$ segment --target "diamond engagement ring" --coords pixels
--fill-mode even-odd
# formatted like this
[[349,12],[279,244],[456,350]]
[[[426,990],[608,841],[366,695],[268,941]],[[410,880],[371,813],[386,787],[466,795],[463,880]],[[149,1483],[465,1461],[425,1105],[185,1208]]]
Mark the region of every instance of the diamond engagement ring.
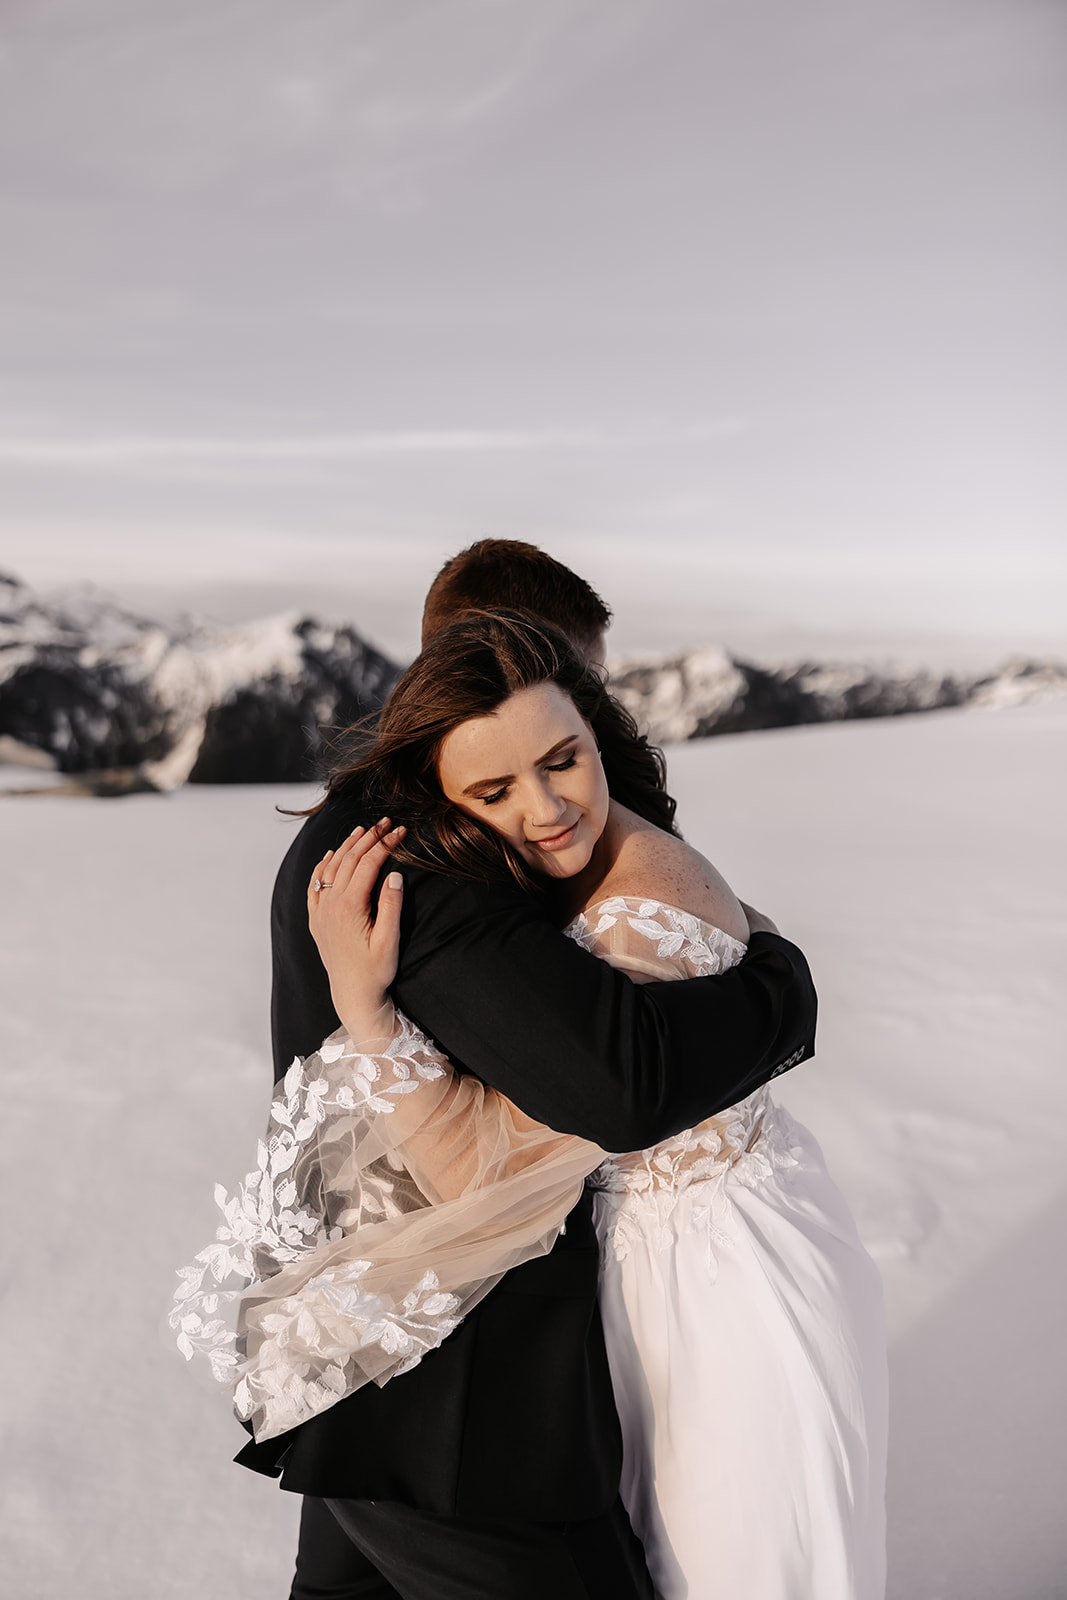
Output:
[[333,882],[327,882],[318,878],[314,878],[312,885],[312,889],[317,892],[333,886]]

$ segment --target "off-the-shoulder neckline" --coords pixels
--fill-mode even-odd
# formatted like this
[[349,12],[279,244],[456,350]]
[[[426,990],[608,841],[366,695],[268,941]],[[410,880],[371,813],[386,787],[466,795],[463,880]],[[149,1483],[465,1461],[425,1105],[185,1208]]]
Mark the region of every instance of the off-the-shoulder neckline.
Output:
[[649,895],[608,895],[601,900],[594,902],[574,918],[567,928],[572,928],[581,921],[592,923],[605,909],[618,905],[633,906],[638,908],[651,907],[667,911],[696,922],[703,931],[715,934],[744,952],[747,948],[746,942],[737,939],[718,926],[682,908]]

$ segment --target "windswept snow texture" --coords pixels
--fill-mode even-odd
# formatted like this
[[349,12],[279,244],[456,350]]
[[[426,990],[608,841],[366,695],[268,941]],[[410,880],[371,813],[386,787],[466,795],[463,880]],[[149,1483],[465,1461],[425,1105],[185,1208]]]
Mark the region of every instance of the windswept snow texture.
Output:
[[[747,899],[769,911],[810,955],[823,1001],[818,1055],[775,1089],[816,1131],[884,1274],[892,1337],[891,1600],[1055,1600],[1067,1569],[1067,1459],[1064,1368],[1067,1097],[1061,1004],[1067,956],[1067,889],[1062,831],[1067,705],[1043,704],[801,728],[675,746],[668,753],[683,826]],[[213,1235],[212,1183],[247,1170],[269,1101],[267,908],[274,870],[297,824],[272,809],[309,803],[308,787],[190,787],[168,797],[134,796],[117,805],[0,796],[4,896],[0,908],[6,1303],[0,1346],[4,1427],[1,1558],[5,1592],[24,1600],[284,1600],[290,1580],[298,1504],[229,1462],[244,1438],[218,1394],[203,1392],[159,1333],[176,1266]]]

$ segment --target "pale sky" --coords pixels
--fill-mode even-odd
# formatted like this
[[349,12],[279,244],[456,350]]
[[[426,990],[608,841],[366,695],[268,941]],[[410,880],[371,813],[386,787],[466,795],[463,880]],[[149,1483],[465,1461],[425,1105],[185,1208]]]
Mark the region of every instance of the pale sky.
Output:
[[1067,9],[1056,0],[116,0],[0,0],[0,564],[39,584],[92,580],[131,595],[166,595],[237,616],[294,602],[330,604],[396,650],[412,649],[420,594],[443,556],[484,533],[533,538],[589,574],[615,602],[624,644],[698,643],[747,615],[802,629],[985,633],[1023,644],[1067,635],[1066,519]]

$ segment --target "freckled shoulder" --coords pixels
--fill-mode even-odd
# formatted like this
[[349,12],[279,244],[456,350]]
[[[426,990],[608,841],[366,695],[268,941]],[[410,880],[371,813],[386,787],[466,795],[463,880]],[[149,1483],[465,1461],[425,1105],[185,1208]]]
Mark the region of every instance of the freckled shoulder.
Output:
[[745,943],[749,937],[748,924],[737,898],[716,868],[687,843],[653,827],[642,827],[631,832],[622,842],[611,870],[597,894],[598,899],[614,895],[656,899],[697,916]]

